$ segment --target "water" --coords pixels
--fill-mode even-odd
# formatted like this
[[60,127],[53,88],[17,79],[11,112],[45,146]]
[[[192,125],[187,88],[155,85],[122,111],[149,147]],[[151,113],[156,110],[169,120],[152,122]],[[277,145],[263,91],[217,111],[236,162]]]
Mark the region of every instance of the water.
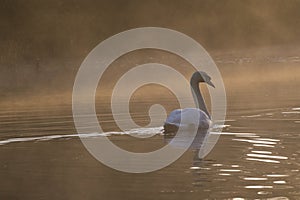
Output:
[[[154,172],[142,174],[129,174],[110,169],[99,162],[88,153],[81,142],[75,130],[69,105],[38,108],[30,107],[20,109],[8,108],[1,111],[0,157],[1,161],[0,170],[0,199],[173,199],[294,199],[300,199],[300,146],[299,142],[300,108],[296,106],[288,107],[277,107],[265,109],[246,109],[241,105],[237,105],[230,109],[225,126],[217,144],[211,153],[203,159],[199,159],[195,150],[190,149],[183,156],[170,166]],[[110,131],[102,134],[92,133],[83,137],[102,137],[106,136],[117,145],[128,150],[138,152],[147,152],[160,148],[166,144],[166,138],[159,128],[134,130],[125,133],[117,131]],[[138,139],[130,136],[135,134],[155,134],[152,138]]]

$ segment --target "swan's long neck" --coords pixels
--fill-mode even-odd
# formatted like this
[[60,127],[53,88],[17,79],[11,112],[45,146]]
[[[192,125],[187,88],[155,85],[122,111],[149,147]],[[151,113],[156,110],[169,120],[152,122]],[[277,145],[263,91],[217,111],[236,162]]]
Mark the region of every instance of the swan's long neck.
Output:
[[194,101],[196,105],[196,107],[197,107],[206,113],[209,117],[210,119],[210,115],[206,107],[205,102],[201,94],[199,87],[199,83],[200,82],[191,80],[190,85],[191,83],[191,88],[193,96]]

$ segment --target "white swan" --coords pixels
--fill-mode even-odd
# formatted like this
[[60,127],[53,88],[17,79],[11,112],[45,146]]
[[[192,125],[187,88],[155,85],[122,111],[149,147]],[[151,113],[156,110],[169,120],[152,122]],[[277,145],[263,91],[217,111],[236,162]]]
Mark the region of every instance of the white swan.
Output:
[[[177,109],[171,112],[169,116],[167,118],[164,125],[164,132],[167,133],[172,133],[177,132],[177,131],[179,127],[180,126],[185,124],[181,124],[181,118],[183,115],[185,119],[190,119],[188,118],[193,117],[193,112],[198,112],[200,117],[198,127],[198,129],[208,129],[211,123],[211,119],[206,107],[204,100],[200,92],[199,85],[200,82],[204,82],[213,87],[215,87],[213,83],[211,81],[211,77],[207,75],[208,74],[202,71],[196,71],[192,76],[190,82],[191,89],[195,103],[198,108],[193,108]],[[195,121],[191,119],[190,121]]]

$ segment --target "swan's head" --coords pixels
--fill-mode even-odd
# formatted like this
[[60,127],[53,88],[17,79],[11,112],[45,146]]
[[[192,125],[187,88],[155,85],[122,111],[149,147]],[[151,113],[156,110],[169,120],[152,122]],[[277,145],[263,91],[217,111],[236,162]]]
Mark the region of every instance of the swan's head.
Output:
[[214,84],[211,82],[211,78],[206,72],[202,71],[198,71],[194,73],[191,78],[191,84],[194,83],[204,82],[211,86],[215,88]]

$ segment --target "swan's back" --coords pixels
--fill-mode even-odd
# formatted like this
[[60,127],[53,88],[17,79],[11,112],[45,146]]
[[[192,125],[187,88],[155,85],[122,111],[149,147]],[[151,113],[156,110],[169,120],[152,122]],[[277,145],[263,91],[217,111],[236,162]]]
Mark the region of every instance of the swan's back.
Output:
[[171,112],[166,121],[164,125],[164,130],[166,133],[169,132],[176,132],[180,126],[185,126],[187,127],[193,123],[184,124],[183,122],[181,123],[182,116],[186,121],[191,122],[197,121],[193,119],[194,115],[193,113],[196,112],[199,114],[199,120],[198,129],[207,129],[210,127],[211,121],[207,114],[201,110],[197,108],[186,108],[184,109],[177,109]]

